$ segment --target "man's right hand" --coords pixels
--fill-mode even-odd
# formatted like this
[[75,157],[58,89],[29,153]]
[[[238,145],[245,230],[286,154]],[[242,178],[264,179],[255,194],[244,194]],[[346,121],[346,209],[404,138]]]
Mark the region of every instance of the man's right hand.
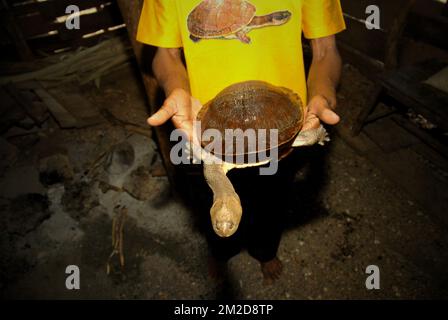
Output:
[[171,118],[175,127],[184,131],[190,140],[192,140],[193,134],[193,121],[195,121],[197,114],[202,106],[198,99],[191,96],[190,93],[183,89],[174,89],[164,102],[161,108],[147,120],[149,125],[154,126],[160,126]]

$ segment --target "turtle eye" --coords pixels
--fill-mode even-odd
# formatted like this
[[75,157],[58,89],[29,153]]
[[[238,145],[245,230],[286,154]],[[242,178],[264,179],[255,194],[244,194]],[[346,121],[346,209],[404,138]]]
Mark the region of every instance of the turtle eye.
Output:
[[231,222],[227,221],[218,221],[215,226],[217,233],[221,236],[227,237],[232,235],[234,233],[235,229],[235,224]]

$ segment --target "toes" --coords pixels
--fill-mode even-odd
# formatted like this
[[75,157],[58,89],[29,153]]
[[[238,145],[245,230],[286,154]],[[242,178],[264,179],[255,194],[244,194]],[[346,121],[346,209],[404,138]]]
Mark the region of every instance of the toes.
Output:
[[274,259],[268,262],[261,265],[261,267],[264,279],[264,283],[267,284],[272,284],[273,282],[274,281],[279,279],[283,270],[283,266],[281,262],[278,258],[274,258]]

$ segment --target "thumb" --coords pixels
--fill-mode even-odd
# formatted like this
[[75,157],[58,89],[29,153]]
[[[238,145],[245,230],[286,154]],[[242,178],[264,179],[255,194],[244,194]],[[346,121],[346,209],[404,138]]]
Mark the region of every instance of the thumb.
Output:
[[148,124],[152,126],[158,126],[164,123],[169,120],[172,116],[176,114],[176,108],[174,102],[165,102],[163,106],[154,114],[147,120]]
[[340,118],[335,112],[328,108],[324,108],[323,110],[319,110],[319,114],[317,114],[317,115],[322,122],[327,123],[325,124],[333,125],[337,124],[340,120]]
[[322,96],[316,95],[310,100],[308,107],[309,112],[316,115],[319,119],[321,121],[327,124],[331,125],[335,125],[340,121],[340,117],[330,108],[328,100]]
[[340,117],[332,110],[325,105],[321,104],[312,104],[309,109],[310,114],[315,114],[319,119],[321,121],[325,123],[330,125],[334,125],[338,123],[340,121]]

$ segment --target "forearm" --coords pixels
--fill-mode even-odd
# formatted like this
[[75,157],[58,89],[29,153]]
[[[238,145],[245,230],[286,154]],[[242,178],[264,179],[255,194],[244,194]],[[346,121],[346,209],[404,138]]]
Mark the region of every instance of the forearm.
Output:
[[188,92],[190,92],[189,81],[187,72],[181,58],[181,49],[172,49],[158,48],[152,64],[154,74],[159,84],[163,89],[167,97],[176,89],[183,89]]
[[315,96],[320,95],[325,97],[332,108],[336,107],[336,88],[339,82],[341,71],[341,59],[337,49],[334,37],[326,37],[328,38],[316,39],[311,41],[313,52],[313,58],[309,73],[307,84],[308,84],[308,98],[309,100]]

